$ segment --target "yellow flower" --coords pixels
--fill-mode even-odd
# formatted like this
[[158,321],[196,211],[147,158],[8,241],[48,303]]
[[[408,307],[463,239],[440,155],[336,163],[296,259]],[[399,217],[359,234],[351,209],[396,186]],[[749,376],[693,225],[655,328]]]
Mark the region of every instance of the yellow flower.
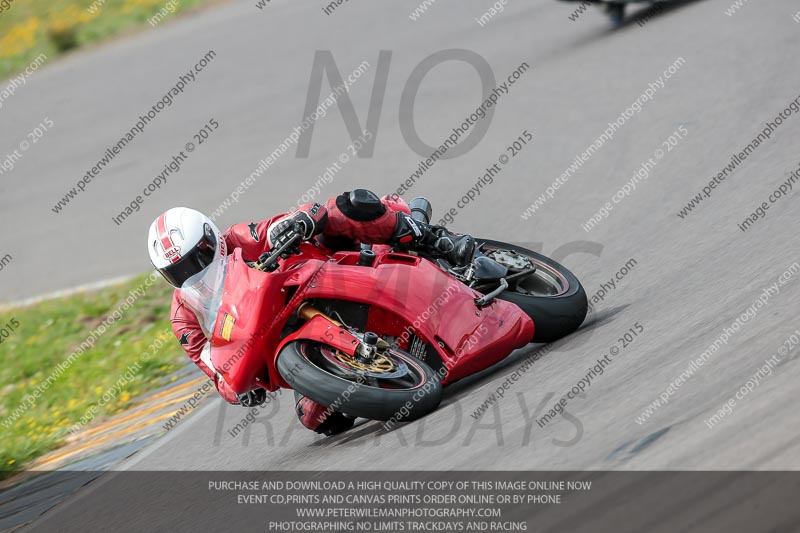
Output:
[[12,57],[23,54],[35,45],[35,36],[40,24],[39,19],[35,17],[29,19],[24,23],[13,26],[9,32],[0,40],[0,57]]
[[10,459],[12,460],[9,460],[7,464],[9,465],[13,465],[16,461],[14,459]]
[[67,7],[67,8],[60,12],[51,15],[50,20],[51,27],[55,25],[61,27],[68,27],[73,26],[80,22],[82,16],[82,12],[76,5],[72,4]]

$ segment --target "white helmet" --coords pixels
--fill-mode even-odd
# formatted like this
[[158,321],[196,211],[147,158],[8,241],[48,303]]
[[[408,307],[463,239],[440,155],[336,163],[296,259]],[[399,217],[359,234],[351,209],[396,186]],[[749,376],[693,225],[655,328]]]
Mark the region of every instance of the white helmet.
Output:
[[212,220],[196,210],[177,206],[161,214],[150,226],[148,237],[148,247],[151,263],[171,285],[180,288],[186,280],[202,271],[218,258],[223,258],[228,254],[224,238]]

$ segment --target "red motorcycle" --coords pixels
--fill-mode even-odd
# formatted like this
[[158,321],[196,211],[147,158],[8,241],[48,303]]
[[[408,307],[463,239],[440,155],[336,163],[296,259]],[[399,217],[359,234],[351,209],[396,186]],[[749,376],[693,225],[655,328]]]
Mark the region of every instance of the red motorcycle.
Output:
[[[457,269],[444,260],[429,259],[410,253],[402,253],[384,245],[362,245],[361,250],[332,252],[317,242],[301,242],[299,233],[293,233],[254,263],[243,261],[240,248],[188,281],[181,290],[184,300],[197,314],[211,346],[202,359],[240,394],[260,386],[272,392],[280,387],[293,389],[319,403],[350,416],[379,420],[412,420],[435,410],[442,399],[442,387],[485,369],[529,343],[554,341],[576,330],[586,317],[587,301],[583,287],[572,273],[551,259],[518,246],[480,238],[472,263]],[[419,197],[411,202],[413,217],[425,223],[430,219],[430,205]]]

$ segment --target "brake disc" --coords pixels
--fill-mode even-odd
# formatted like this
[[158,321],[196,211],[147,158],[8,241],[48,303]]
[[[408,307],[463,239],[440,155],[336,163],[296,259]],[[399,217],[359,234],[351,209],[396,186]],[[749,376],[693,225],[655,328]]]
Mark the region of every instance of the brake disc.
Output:
[[351,378],[359,376],[366,376],[381,379],[394,379],[406,376],[410,372],[407,366],[404,362],[391,360],[383,355],[377,355],[373,361],[365,363],[358,360],[347,354],[338,350],[334,352],[327,349],[322,349],[321,351],[324,358],[336,366],[345,377]]

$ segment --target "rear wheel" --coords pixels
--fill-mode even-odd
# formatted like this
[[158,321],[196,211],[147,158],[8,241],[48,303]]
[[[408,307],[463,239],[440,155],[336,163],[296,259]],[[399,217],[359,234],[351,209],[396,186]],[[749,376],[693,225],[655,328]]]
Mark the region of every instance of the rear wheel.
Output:
[[362,361],[324,344],[307,340],[298,340],[289,343],[281,350],[277,362],[277,367],[281,375],[296,391],[320,404],[352,417],[361,417],[376,420],[407,421],[422,417],[437,408],[442,399],[442,386],[439,378],[433,370],[423,362],[397,349],[389,348],[381,351],[369,362]]
[[[481,253],[493,259],[509,269],[509,288],[501,293],[498,298],[514,303],[533,319],[535,327],[535,333],[532,342],[543,343],[555,341],[577,330],[585,319],[588,307],[586,294],[577,277],[562,265],[551,259],[533,251],[515,245],[487,239],[476,239]],[[536,270],[531,274],[524,274],[532,265]],[[488,291],[493,287],[475,287],[479,290]]]

